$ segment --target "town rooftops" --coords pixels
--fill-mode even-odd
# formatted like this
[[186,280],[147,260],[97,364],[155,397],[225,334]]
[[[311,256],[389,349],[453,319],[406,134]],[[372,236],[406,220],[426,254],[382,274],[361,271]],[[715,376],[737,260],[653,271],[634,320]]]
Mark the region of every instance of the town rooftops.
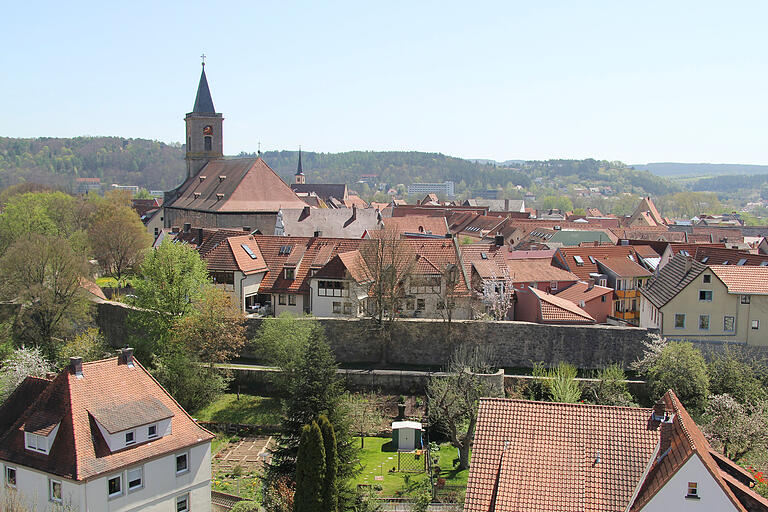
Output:
[[395,232],[399,234],[410,233],[416,233],[431,234],[439,236],[444,236],[449,232],[445,217],[438,217],[422,215],[410,215],[403,217],[389,217],[383,220],[384,229]]
[[697,260],[708,265],[730,265],[763,266],[768,265],[768,255],[752,254],[742,251],[734,249],[728,249],[720,247],[704,246],[696,248],[695,253],[691,255]]
[[509,279],[514,283],[565,281],[576,282],[579,278],[576,274],[551,265],[551,260],[543,259],[515,259],[506,261],[509,269]]
[[255,158],[246,158],[210,160],[194,177],[188,179],[179,189],[179,195],[166,208],[213,212],[249,213],[254,212],[276,212],[281,209],[290,208],[303,208],[305,204],[266,163],[261,157]]
[[616,257],[608,257],[596,260],[598,264],[598,267],[605,267],[615,274],[620,278],[624,278],[647,277],[652,276],[650,272],[635,261],[636,260],[629,257],[636,258],[636,255],[629,255],[625,257],[620,256]]
[[578,281],[578,282],[556,294],[559,297],[577,304],[581,301],[588,302],[601,296],[610,294],[612,295],[614,290],[610,288],[591,284],[583,281]]
[[561,247],[556,253],[553,261],[564,267],[575,274],[581,279],[586,281],[590,278],[590,274],[597,273],[601,273],[596,261],[611,257],[622,257],[626,258],[630,255],[635,255],[635,251],[634,246],[611,246],[601,245],[599,246],[569,247]]
[[353,205],[353,207],[338,209],[305,207],[301,209],[281,209],[282,215],[283,231],[286,236],[299,236],[312,237],[319,231],[324,237],[337,238],[361,238],[365,232],[379,229],[382,225],[379,212],[374,209],[362,208]]
[[[195,422],[154,378],[131,356],[121,356],[82,364],[80,373],[70,365],[51,381],[39,379],[27,379],[0,408],[0,460],[79,481],[114,472],[124,467],[210,441],[214,436]],[[136,426],[148,420],[153,421],[161,417],[170,418],[170,433],[127,448],[112,452],[98,425],[101,421],[115,429],[127,426]],[[25,448],[25,432],[50,433],[55,422],[58,429],[47,454],[33,453]]]
[[210,271],[239,271],[247,275],[268,270],[266,262],[253,236],[249,235],[228,236],[202,255]]

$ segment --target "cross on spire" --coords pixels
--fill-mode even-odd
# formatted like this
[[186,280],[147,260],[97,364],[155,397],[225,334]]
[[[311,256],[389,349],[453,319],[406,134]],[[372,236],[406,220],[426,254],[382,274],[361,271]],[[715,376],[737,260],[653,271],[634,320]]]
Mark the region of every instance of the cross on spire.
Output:
[[205,66],[205,62],[206,56],[204,53],[200,56],[202,60],[202,65],[203,67]]

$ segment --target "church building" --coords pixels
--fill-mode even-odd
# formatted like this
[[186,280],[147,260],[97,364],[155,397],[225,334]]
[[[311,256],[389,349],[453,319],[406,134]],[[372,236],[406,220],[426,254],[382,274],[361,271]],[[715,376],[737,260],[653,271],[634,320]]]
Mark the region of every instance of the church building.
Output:
[[198,228],[233,228],[270,234],[274,232],[277,214],[281,209],[302,208],[307,205],[296,194],[269,166],[260,156],[256,158],[225,158],[223,152],[223,115],[215,111],[203,63],[203,67],[192,112],[186,114],[186,158],[187,173],[186,180],[177,188],[164,194],[164,227],[169,228],[182,228],[189,225]]

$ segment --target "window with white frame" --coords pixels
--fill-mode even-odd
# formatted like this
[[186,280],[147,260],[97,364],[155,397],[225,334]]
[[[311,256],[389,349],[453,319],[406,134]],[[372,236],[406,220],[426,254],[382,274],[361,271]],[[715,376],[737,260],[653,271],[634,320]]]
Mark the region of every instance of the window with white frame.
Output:
[[180,474],[185,473],[189,470],[188,457],[188,453],[183,453],[176,455],[176,475]]
[[410,280],[410,293],[440,293],[441,289],[441,278],[438,276],[413,276]]
[[149,425],[148,428],[147,435],[148,433],[148,439],[152,439],[156,437],[157,437],[157,425]]
[[27,449],[47,454],[48,452],[48,439],[44,436],[39,435],[25,432],[25,441]]
[[135,444],[135,431],[130,431],[125,433],[125,444],[126,446],[130,445]]
[[189,499],[189,493],[176,497],[176,512],[187,512],[190,510]]
[[139,489],[143,487],[143,467],[131,469],[127,470],[127,476],[128,490],[131,491]]
[[349,291],[348,284],[342,281],[338,281],[318,280],[318,296],[341,297],[345,297],[349,296]]
[[113,498],[122,495],[122,475],[116,475],[107,479],[108,491],[108,497]]
[[557,284],[558,285],[557,281],[552,281],[550,284],[550,289],[553,290],[557,290],[558,288]]
[[754,331],[755,330],[759,329],[759,320],[752,320],[751,323],[751,327]]
[[688,482],[687,487],[687,491],[686,498],[691,498],[698,499],[698,497],[699,499],[697,482]]
[[17,475],[16,468],[5,466],[5,484],[9,487],[14,488],[16,487]]
[[61,503],[62,501],[62,482],[60,481],[50,479],[49,482],[49,499],[54,502]]

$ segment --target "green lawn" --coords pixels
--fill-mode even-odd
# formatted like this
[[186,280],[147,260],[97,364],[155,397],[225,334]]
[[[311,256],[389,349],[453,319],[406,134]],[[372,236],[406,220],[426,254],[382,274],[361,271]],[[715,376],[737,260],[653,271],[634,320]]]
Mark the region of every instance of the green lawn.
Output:
[[225,394],[211,404],[193,413],[192,416],[200,421],[236,423],[264,426],[276,426],[280,424],[282,417],[282,407],[279,399],[274,397],[264,397],[245,394],[241,393],[239,401],[236,394]]
[[[105,277],[100,277],[95,280],[96,284],[101,287],[108,287],[113,288],[117,287],[117,282],[115,278],[108,276],[103,276]],[[122,278],[122,286],[132,286],[132,277]]]
[[[426,472],[417,473],[389,472],[393,467],[397,468],[397,452],[387,450],[391,438],[373,437],[366,437],[365,442],[365,447],[360,453],[360,463],[363,468],[355,484],[370,484],[374,489],[378,484],[382,488],[380,492],[381,496],[394,496],[404,492],[409,488],[415,488],[427,478]],[[453,470],[453,460],[459,456],[457,450],[448,443],[440,444],[438,464],[443,470],[440,476],[446,479],[446,485],[466,487],[468,470],[460,471]],[[356,437],[355,441],[359,447],[360,438]],[[376,476],[383,477],[383,480],[376,480]]]

